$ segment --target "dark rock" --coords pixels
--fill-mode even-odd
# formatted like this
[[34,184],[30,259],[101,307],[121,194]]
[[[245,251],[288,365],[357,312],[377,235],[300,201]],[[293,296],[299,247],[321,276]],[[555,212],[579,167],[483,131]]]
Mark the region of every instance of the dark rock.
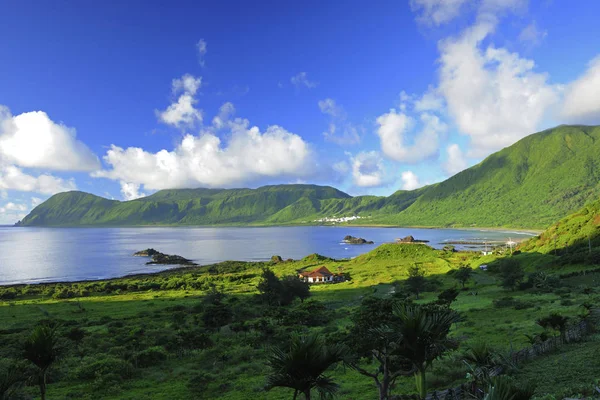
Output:
[[411,235],[410,235],[401,239],[397,239],[395,240],[399,243],[427,243],[430,241],[426,240],[420,240],[416,239]]
[[151,248],[134,253],[134,256],[139,256],[150,257],[153,259],[145,264],[150,265],[161,264],[166,265],[197,265],[197,264],[188,259],[178,255],[171,255],[162,253],[154,249]]
[[152,248],[150,248],[140,251],[137,252],[132,255],[136,256],[147,257],[151,257],[156,254],[160,254],[161,253]]
[[343,240],[345,243],[352,244],[374,244],[374,242],[372,241],[368,241],[363,238],[354,237],[349,235],[346,235]]

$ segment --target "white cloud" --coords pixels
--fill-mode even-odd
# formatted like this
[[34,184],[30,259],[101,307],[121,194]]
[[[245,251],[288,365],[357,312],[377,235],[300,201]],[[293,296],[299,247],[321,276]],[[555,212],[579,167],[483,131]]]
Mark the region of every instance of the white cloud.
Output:
[[347,115],[343,107],[339,105],[331,98],[318,101],[318,105],[322,113],[330,116],[330,122],[327,131],[323,132],[324,139],[342,146],[360,143],[361,139],[361,134],[362,128],[347,122]]
[[204,56],[206,55],[207,51],[207,43],[204,39],[200,39],[197,43],[196,46],[198,53],[199,64],[204,67],[205,63]]
[[351,158],[353,183],[357,186],[362,187],[374,187],[383,185],[385,173],[384,168],[383,161],[379,153],[375,151],[371,151],[369,152],[361,152]]
[[588,68],[584,74],[573,82],[568,85],[565,91],[564,102],[562,106],[562,116],[571,122],[596,124],[600,123],[600,56],[596,56],[588,65]]
[[327,98],[319,101],[318,105],[322,113],[327,114],[333,117],[345,117],[345,113],[342,107],[337,105],[335,101],[331,98]]
[[19,220],[23,219],[27,214],[28,209],[27,205],[9,202],[4,205],[0,207],[0,224],[13,224]]
[[475,10],[478,18],[485,17],[495,16],[507,10],[518,11],[526,7],[528,0],[411,0],[410,4],[413,11],[418,13],[417,17],[417,21],[425,25],[434,26],[440,26],[452,20],[461,15],[465,15],[465,11]]
[[26,174],[19,168],[13,165],[0,166],[0,190],[12,190],[28,192],[34,192],[49,195],[64,191],[75,190],[76,186],[73,179],[67,180],[47,174],[42,174],[38,176],[34,176]]
[[201,85],[201,77],[197,78],[189,74],[186,74],[178,79],[174,79],[172,83],[172,90],[174,95],[181,93],[176,102],[173,102],[165,111],[156,111],[159,120],[166,124],[179,127],[192,125],[197,122],[202,122],[202,112],[193,106],[198,102],[194,97]]
[[530,47],[536,46],[540,44],[547,35],[547,30],[540,30],[537,25],[536,21],[534,21],[526,26],[520,33],[518,37],[519,41],[525,44]]
[[44,200],[40,199],[42,198],[35,197],[31,197],[31,207],[34,208],[43,202]]
[[495,28],[495,20],[483,20],[456,38],[451,38],[440,43],[441,65],[439,91],[444,95],[449,113],[453,118],[461,133],[470,136],[472,149],[470,154],[475,157],[483,156],[500,149],[537,130],[550,110],[558,103],[560,95],[560,87],[548,83],[546,74],[534,72],[534,61],[522,58],[517,54],[491,45],[485,49],[480,48],[482,42]]
[[2,207],[0,207],[0,213],[5,213],[11,211],[20,211],[22,212],[27,211],[28,207],[26,205],[22,204],[12,203],[14,202],[8,202]]
[[192,96],[196,94],[202,83],[202,77],[195,77],[190,74],[186,74],[179,78],[173,79],[172,84],[172,91],[174,95],[181,93],[192,95]]
[[100,164],[98,159],[84,143],[76,139],[76,132],[74,128],[70,128],[62,124],[53,122],[45,112],[39,111],[23,113],[13,117],[7,107],[0,106],[0,156],[4,164],[14,164],[22,167],[69,171],[90,171],[99,168]]
[[411,0],[410,3],[412,10],[419,13],[417,20],[422,23],[429,25],[440,25],[453,19],[460,15],[461,8],[466,4],[470,2],[470,0]]
[[140,192],[140,184],[134,183],[129,183],[121,181],[120,184],[121,188],[121,192],[123,196],[123,199],[127,201],[132,200],[147,196],[145,193]]
[[213,118],[212,123],[215,128],[220,129],[224,127],[226,123],[235,112],[235,106],[230,102],[226,102],[220,107],[218,115]]
[[393,109],[389,112],[378,117],[376,121],[379,126],[376,132],[380,139],[382,152],[389,158],[399,162],[414,163],[430,157],[438,151],[439,136],[447,131],[447,125],[436,116],[430,113],[424,113],[420,114],[420,120],[422,127],[421,131],[417,133],[413,140],[412,145],[407,143],[407,136],[416,124],[414,119],[402,112],[399,113]]
[[431,111],[435,112],[439,112],[443,110],[444,106],[444,100],[443,98],[434,87],[430,86],[426,92],[419,98],[414,101],[414,111],[419,112]]
[[318,84],[318,82],[309,80],[306,72],[301,72],[290,78],[290,82],[295,86],[299,88],[299,87],[305,87],[311,89],[311,88],[315,88]]
[[[162,150],[156,153],[151,153],[140,148],[132,147],[125,149],[113,145],[104,157],[105,162],[110,165],[111,169],[93,173],[94,177],[104,177],[132,184],[144,185],[144,188],[152,190],[200,186],[217,187],[229,187],[263,179],[277,177],[300,178],[310,174],[314,165],[310,148],[301,137],[275,125],[269,127],[262,133],[257,126],[251,127],[248,120],[237,118],[233,120],[220,118],[215,126],[207,128],[198,136],[186,135],[173,151]],[[217,126],[228,129],[224,136],[229,138],[225,144],[216,134]]]
[[451,144],[446,148],[447,155],[447,159],[443,166],[444,170],[450,175],[453,175],[467,168],[468,164],[464,154],[458,144]]
[[423,186],[420,182],[418,176],[414,173],[411,171],[405,171],[401,173],[402,189],[405,190],[413,190]]

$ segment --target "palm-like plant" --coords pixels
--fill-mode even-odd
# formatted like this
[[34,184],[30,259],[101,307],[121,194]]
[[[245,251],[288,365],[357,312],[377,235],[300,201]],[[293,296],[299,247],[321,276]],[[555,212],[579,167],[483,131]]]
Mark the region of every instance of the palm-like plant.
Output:
[[415,371],[416,386],[421,398],[425,398],[427,393],[426,378],[426,371],[434,360],[438,358],[450,349],[455,348],[455,342],[447,337],[452,325],[460,320],[459,314],[451,309],[443,307],[437,308],[426,307],[417,305],[397,304],[394,309],[394,314],[399,318],[399,332],[402,336],[401,352],[402,356],[413,364]]
[[46,392],[46,377],[47,371],[54,362],[58,359],[60,352],[58,344],[58,337],[56,333],[56,327],[52,327],[45,325],[41,325],[36,327],[30,335],[25,341],[23,348],[23,354],[24,358],[34,364],[38,370],[38,382],[40,389],[41,399],[45,400]]
[[469,347],[463,356],[463,361],[469,369],[471,375],[477,385],[489,384],[492,374],[494,368],[499,364],[498,355],[486,342],[476,342],[469,346]]
[[339,387],[332,379],[324,374],[332,366],[346,358],[348,351],[345,346],[337,344],[327,345],[316,333],[308,336],[293,335],[289,348],[272,348],[268,357],[268,364],[271,369],[271,373],[267,378],[267,390],[277,387],[286,387],[294,390],[294,400],[300,392],[307,400],[311,399],[311,391],[316,389],[321,399],[330,398],[335,394]]

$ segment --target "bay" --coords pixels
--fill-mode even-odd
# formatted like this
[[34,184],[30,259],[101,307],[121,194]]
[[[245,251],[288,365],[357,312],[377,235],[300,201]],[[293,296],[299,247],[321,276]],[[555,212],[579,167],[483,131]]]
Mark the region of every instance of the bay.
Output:
[[[514,241],[526,239],[530,234],[519,232],[509,232],[481,230],[396,228],[321,226],[306,227],[145,227],[123,228],[60,228],[0,227],[0,285],[11,284],[104,279],[139,273],[149,273],[164,270],[167,266],[145,266],[146,258],[131,256],[134,252],[148,248],[154,248],[164,253],[181,255],[203,265],[228,260],[261,261],[268,260],[273,255],[296,259],[315,253],[338,259],[354,257],[371,250],[377,245],[410,235],[418,239],[429,240],[432,247],[442,248],[445,241],[468,241],[477,240],[506,241],[510,238]],[[346,234],[375,241],[375,245],[349,245],[341,242]],[[456,248],[466,248],[463,244]]]

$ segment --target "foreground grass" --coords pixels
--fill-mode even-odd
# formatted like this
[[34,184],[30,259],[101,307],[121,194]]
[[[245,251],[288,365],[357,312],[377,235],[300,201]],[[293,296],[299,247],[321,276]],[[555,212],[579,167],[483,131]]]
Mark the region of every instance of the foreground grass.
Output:
[[[557,312],[575,319],[585,302],[598,302],[598,287],[589,288],[590,282],[597,282],[599,274],[586,275],[586,279],[576,276],[563,279],[561,288],[549,291],[518,290],[508,291],[499,286],[496,275],[477,269],[480,264],[494,262],[493,256],[482,257],[474,253],[439,252],[422,245],[383,245],[371,252],[352,260],[331,260],[314,254],[302,260],[279,263],[224,263],[217,266],[166,271],[155,275],[124,278],[103,282],[49,285],[27,289],[13,300],[0,302],[0,358],[16,357],[22,339],[39,320],[59,320],[66,327],[81,326],[86,335],[78,350],[73,350],[50,372],[48,393],[51,398],[72,399],[156,399],[191,398],[245,399],[252,397],[270,399],[289,399],[290,392],[280,389],[265,392],[264,385],[267,372],[264,359],[266,347],[277,344],[293,331],[319,331],[332,341],[340,340],[351,324],[351,314],[366,296],[391,296],[406,278],[408,268],[417,263],[427,271],[428,279],[438,281],[437,290],[423,294],[417,302],[435,301],[440,290],[457,286],[457,282],[447,273],[464,264],[474,268],[473,276],[452,307],[463,314],[465,320],[453,328],[452,334],[464,347],[476,341],[485,341],[502,351],[524,347],[527,342],[525,335],[539,333],[543,330],[535,324],[536,319],[551,312]],[[129,379],[101,376],[83,380],[78,373],[82,367],[103,356],[122,357],[150,346],[178,347],[176,333],[185,330],[202,329],[202,300],[212,285],[217,285],[229,295],[228,302],[235,311],[235,318],[251,323],[266,323],[273,332],[266,334],[258,328],[237,332],[228,324],[217,331],[201,330],[209,335],[212,345],[203,349],[169,350],[167,358],[136,368]],[[262,268],[267,265],[281,276],[324,265],[333,271],[342,271],[351,277],[350,281],[332,285],[312,286],[311,299],[324,305],[323,320],[313,326],[273,323],[272,311],[255,302],[256,287]],[[459,350],[436,362],[429,378],[431,389],[442,389],[465,381],[466,371],[461,363]],[[339,367],[330,373],[341,386],[340,398],[371,399],[377,395],[372,381],[350,369]],[[550,267],[535,255],[517,256],[530,272],[542,269],[556,274],[594,268],[589,266]],[[51,293],[62,293],[66,288],[91,291],[87,296],[70,299],[55,299]],[[414,393],[414,383],[411,377],[398,380],[395,393]],[[158,289],[135,291],[120,288],[138,288],[150,283],[160,284]],[[500,307],[494,302],[507,297],[512,298],[508,306]],[[548,388],[538,393],[557,393],[557,387],[544,384]],[[25,393],[33,397],[37,394],[35,387],[25,387]],[[567,365],[572,374],[578,374],[577,362]],[[533,363],[522,370],[526,379],[529,369],[536,371]],[[297,302],[288,311],[292,316],[301,305]],[[591,378],[582,374],[582,381]]]

